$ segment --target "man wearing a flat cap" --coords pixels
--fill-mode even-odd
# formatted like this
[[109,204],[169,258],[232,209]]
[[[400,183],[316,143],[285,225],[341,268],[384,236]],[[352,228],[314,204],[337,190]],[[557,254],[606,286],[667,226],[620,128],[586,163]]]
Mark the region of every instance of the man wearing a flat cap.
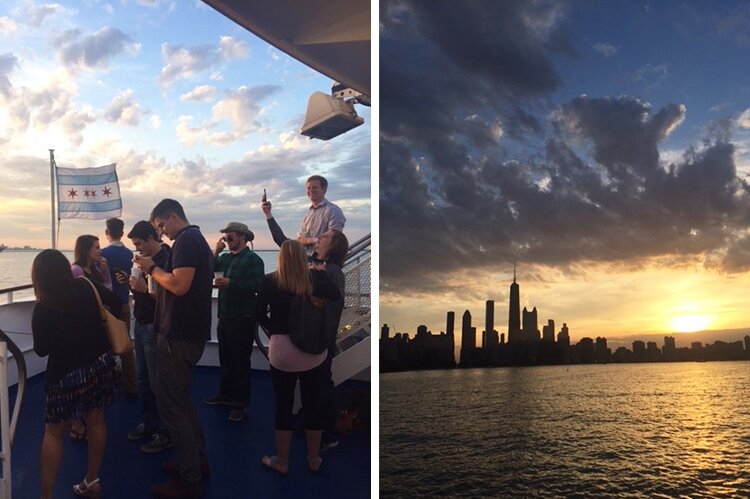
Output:
[[[254,234],[245,224],[238,222],[230,222],[220,232],[225,235],[217,241],[214,251],[214,272],[223,272],[223,276],[215,278],[215,285],[219,289],[218,302],[218,320],[217,330],[221,376],[219,393],[205,400],[208,405],[221,405],[230,407],[228,420],[238,422],[244,419],[246,408],[250,402],[250,375],[252,347],[254,339],[255,318],[253,313],[257,292],[264,276],[264,265],[262,259],[247,246],[254,238]],[[226,247],[229,251],[223,252]]]

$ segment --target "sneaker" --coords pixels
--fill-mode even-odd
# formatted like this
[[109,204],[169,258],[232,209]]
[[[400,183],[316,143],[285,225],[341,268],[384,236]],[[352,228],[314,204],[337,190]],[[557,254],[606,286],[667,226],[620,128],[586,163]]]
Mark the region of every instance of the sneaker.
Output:
[[230,400],[226,397],[220,394],[213,396],[205,399],[204,402],[209,405],[230,405]]
[[239,422],[243,420],[245,416],[245,408],[240,407],[236,407],[232,409],[231,410],[228,417],[229,420],[235,422]]
[[333,435],[329,433],[323,433],[322,440],[321,438],[320,452],[323,452],[331,448],[337,447],[339,443],[338,439]]
[[203,485],[200,481],[194,482],[189,482],[179,478],[174,478],[166,482],[160,483],[151,487],[150,491],[155,497],[167,499],[170,498],[197,498],[203,496],[204,489]]
[[140,423],[134,431],[128,432],[127,436],[128,440],[133,441],[137,441],[150,436],[154,431],[147,429],[144,423]]
[[162,435],[158,433],[154,433],[151,442],[146,444],[141,447],[142,452],[151,454],[160,452],[167,449],[173,448],[174,444],[170,437],[165,435]]
[[[162,472],[172,476],[179,476],[179,463],[175,460],[169,460],[161,462],[161,468]],[[201,466],[201,471],[202,479],[207,479],[210,475],[210,471],[208,463],[202,463]]]

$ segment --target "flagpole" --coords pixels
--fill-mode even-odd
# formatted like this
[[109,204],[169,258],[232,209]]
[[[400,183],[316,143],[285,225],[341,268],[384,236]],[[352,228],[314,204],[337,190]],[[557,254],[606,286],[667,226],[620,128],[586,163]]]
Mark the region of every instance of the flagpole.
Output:
[[56,213],[55,204],[55,170],[54,149],[49,149],[50,157],[50,170],[51,192],[51,243],[52,243],[51,247],[55,250],[55,211]]

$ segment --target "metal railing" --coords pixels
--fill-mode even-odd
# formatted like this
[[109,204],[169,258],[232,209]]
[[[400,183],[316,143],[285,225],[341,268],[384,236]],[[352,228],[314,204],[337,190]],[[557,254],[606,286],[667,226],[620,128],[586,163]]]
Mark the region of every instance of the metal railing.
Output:
[[0,295],[7,295],[6,305],[14,302],[14,293],[19,291],[23,291],[33,289],[33,285],[28,284],[26,285],[17,286],[3,289],[0,289]]
[[[0,459],[2,463],[2,477],[0,477],[0,499],[11,499],[11,449],[14,442],[26,386],[26,366],[24,357],[17,345],[0,329]],[[18,373],[17,394],[11,417],[10,417],[8,386],[8,374],[7,370],[9,365],[8,350],[13,355]]]

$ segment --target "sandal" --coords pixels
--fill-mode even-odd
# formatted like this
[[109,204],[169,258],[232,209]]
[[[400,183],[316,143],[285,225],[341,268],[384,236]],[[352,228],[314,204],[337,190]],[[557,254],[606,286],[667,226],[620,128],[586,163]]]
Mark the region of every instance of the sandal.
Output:
[[277,456],[270,456],[264,455],[261,460],[262,464],[272,470],[282,475],[286,476],[288,473],[288,462],[281,462]]
[[308,466],[310,470],[311,471],[316,473],[319,471],[322,464],[322,458],[319,457],[313,458],[309,456],[307,458]]
[[73,486],[73,491],[77,496],[95,498],[99,498],[101,493],[101,487],[100,483],[99,478],[94,479],[92,482],[88,482],[85,477],[80,483]]
[[82,431],[78,431],[71,429],[70,432],[70,440],[75,443],[83,443],[87,442],[87,437],[88,437],[86,428],[84,427]]

